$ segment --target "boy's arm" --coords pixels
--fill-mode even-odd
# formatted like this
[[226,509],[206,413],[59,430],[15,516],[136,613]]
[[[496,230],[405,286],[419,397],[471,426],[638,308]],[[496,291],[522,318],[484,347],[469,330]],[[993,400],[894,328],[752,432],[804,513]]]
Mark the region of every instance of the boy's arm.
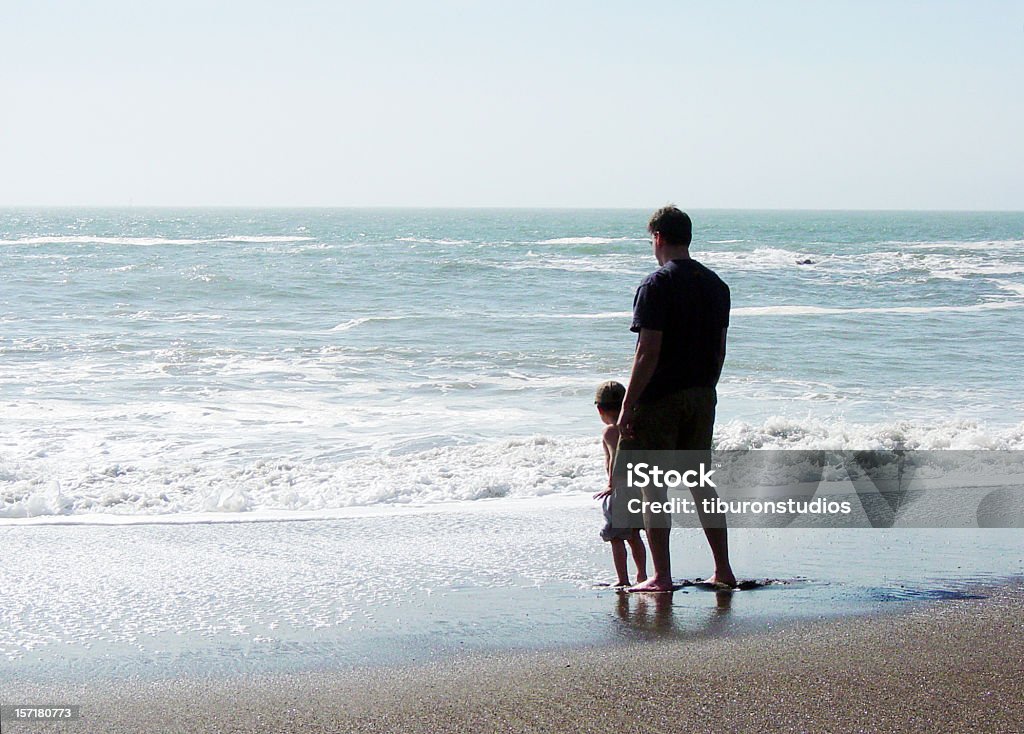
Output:
[[608,483],[605,489],[592,495],[596,499],[602,499],[612,493],[612,487],[611,480],[615,453],[618,443],[619,431],[616,425],[611,425],[606,427],[602,435],[602,445],[605,457],[605,465],[608,478]]

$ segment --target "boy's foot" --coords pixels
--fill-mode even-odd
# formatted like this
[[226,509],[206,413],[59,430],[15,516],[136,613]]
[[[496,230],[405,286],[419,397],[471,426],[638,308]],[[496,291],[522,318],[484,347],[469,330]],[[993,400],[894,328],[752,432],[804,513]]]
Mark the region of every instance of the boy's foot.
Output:
[[627,579],[625,580],[618,580],[615,584],[611,585],[615,588],[625,587],[629,587],[632,583]]
[[726,575],[716,573],[702,582],[702,583],[714,586],[720,586],[728,588],[736,588],[737,584],[737,580],[733,574]]
[[628,591],[631,593],[640,593],[645,592],[654,593],[669,592],[673,590],[672,582],[663,582],[652,578],[629,588]]

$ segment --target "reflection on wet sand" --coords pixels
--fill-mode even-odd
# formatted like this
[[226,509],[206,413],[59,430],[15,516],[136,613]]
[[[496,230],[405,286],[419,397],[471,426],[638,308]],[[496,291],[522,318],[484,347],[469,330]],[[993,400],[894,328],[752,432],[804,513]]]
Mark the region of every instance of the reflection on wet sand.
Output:
[[734,592],[725,590],[715,591],[715,606],[695,609],[692,604],[675,606],[675,596],[681,592],[665,593],[619,593],[616,597],[617,626],[621,635],[638,640],[671,637],[705,637],[726,634],[732,625],[729,620]]

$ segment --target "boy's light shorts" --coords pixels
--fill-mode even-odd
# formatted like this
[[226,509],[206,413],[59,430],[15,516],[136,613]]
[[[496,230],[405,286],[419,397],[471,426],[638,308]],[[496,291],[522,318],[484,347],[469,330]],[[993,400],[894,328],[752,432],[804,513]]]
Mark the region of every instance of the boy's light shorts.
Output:
[[601,540],[608,541],[619,539],[626,540],[632,536],[636,529],[627,527],[625,528],[615,528],[613,524],[613,515],[612,510],[613,504],[611,495],[602,498],[602,509],[605,519],[605,523],[600,532]]

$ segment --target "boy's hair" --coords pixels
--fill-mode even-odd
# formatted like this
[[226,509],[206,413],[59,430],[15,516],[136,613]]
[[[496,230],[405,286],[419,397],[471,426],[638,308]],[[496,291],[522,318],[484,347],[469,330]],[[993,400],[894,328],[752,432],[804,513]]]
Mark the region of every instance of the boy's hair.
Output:
[[650,234],[660,233],[668,244],[688,247],[692,239],[692,223],[688,215],[672,204],[661,208],[654,213],[648,223],[648,230]]
[[595,396],[595,403],[600,409],[611,412],[620,410],[624,399],[626,390],[623,385],[615,381],[607,381],[598,386]]

